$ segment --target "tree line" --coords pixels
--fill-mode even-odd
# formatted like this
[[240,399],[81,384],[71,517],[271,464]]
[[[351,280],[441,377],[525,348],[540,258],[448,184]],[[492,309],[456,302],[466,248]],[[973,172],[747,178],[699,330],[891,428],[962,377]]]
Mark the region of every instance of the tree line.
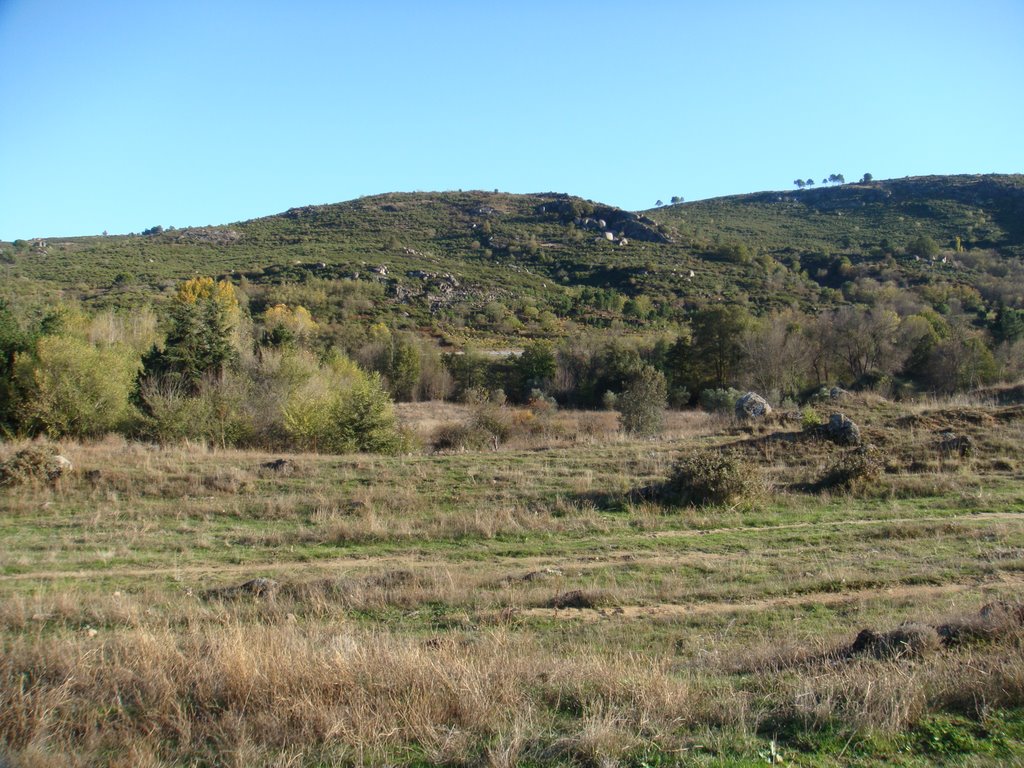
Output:
[[0,301],[0,426],[5,434],[89,438],[112,432],[154,441],[201,440],[217,445],[339,452],[405,450],[409,443],[394,419],[393,401],[453,399],[468,402],[548,403],[577,408],[615,408],[626,430],[647,433],[656,429],[650,405],[682,408],[728,406],[735,390],[755,389],[777,404],[800,403],[823,387],[867,388],[897,397],[923,392],[954,392],[1024,375],[1024,311],[1002,306],[982,319],[952,299],[943,315],[923,305],[853,304],[814,314],[790,308],[757,317],[744,305],[714,305],[694,311],[686,324],[657,335],[627,339],[600,332],[556,341],[535,339],[518,352],[500,358],[469,349],[446,352],[422,337],[377,322],[346,345],[300,305],[272,304],[252,317],[232,283],[199,277],[180,284],[159,316],[151,311],[120,315],[108,312],[90,316],[75,307],[57,307],[26,329]]

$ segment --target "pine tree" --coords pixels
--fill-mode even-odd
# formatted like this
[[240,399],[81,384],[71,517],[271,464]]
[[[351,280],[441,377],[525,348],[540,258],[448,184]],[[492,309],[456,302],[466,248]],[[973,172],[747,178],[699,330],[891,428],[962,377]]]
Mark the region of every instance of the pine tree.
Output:
[[162,350],[155,346],[143,357],[143,367],[139,377],[140,382],[149,378],[162,378],[164,383],[191,395],[197,394],[204,378],[220,378],[226,368],[235,358],[233,339],[238,317],[238,306],[231,284],[224,281],[215,284],[211,278],[195,278],[184,283],[173,300],[170,312],[171,326]]

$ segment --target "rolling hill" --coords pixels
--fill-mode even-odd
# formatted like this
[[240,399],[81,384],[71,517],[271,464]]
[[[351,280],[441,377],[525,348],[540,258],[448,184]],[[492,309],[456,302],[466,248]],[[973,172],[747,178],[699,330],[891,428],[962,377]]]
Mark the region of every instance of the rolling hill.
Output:
[[59,297],[78,299],[92,306],[134,306],[196,274],[221,275],[251,286],[263,286],[264,302],[288,296],[334,323],[357,317],[449,332],[456,326],[509,337],[558,332],[556,325],[535,323],[538,317],[565,319],[602,328],[617,321],[643,328],[679,321],[695,308],[723,300],[747,302],[754,311],[792,305],[811,310],[852,301],[869,301],[880,285],[941,309],[953,298],[983,313],[1000,303],[1024,307],[1024,175],[921,177],[784,192],[764,192],[666,206],[638,213],[557,193],[522,195],[480,192],[392,193],[335,204],[294,208],[277,215],[222,226],[151,230],[139,235],[85,237],[0,244],[1,295],[15,306],[26,307]]

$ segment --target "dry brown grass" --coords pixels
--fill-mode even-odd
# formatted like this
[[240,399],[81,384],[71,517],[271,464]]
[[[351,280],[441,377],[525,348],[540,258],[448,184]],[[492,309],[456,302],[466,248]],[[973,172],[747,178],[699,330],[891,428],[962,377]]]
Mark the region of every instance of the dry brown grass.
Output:
[[[613,411],[587,411],[567,409],[538,410],[525,407],[504,406],[503,410],[511,427],[511,436],[501,446],[501,450],[516,450],[575,445],[611,444],[629,441],[620,431],[618,414]],[[400,423],[417,437],[420,445],[431,446],[440,430],[456,425],[467,425],[472,421],[474,410],[471,406],[445,402],[397,403],[396,410]],[[665,412],[664,429],[658,439],[664,441],[675,441],[706,437],[720,432],[733,423],[728,416],[696,410],[682,411],[670,410]]]
[[[520,421],[521,432],[497,451],[394,457],[289,455],[294,471],[281,475],[260,468],[275,455],[184,446],[157,448],[115,440],[58,446],[79,468],[71,477],[0,494],[0,744],[19,765],[110,765],[523,764],[610,765],[643,751],[721,759],[778,731],[840,731],[851,738],[904,731],[933,711],[967,713],[1024,705],[1024,641],[1016,615],[981,621],[980,605],[1019,594],[1024,555],[1019,464],[994,466],[1022,436],[1024,420],[989,405],[978,418],[934,408],[908,411],[870,397],[851,403],[855,416],[892,464],[873,487],[854,495],[811,495],[797,486],[820,476],[835,446],[780,438],[795,428],[781,423],[750,431],[702,413],[671,414],[667,434],[651,441],[619,436],[614,413],[557,412]],[[738,452],[765,489],[745,502],[684,509],[635,500],[629,491],[666,478],[682,450],[724,444]],[[934,627],[957,622],[958,639],[911,654],[846,654],[864,626],[885,634],[911,621]],[[934,453],[934,431],[948,421],[976,437],[977,455],[953,462]],[[405,417],[424,428],[468,415],[462,406],[416,404]],[[257,576],[281,582],[271,599],[217,592]],[[563,420],[559,426],[532,431],[536,418]],[[0,459],[22,446],[0,444]]]
[[[652,666],[643,658],[554,657],[526,639],[497,629],[472,638],[423,643],[379,633],[280,625],[230,623],[225,626],[186,629],[133,629],[107,637],[29,637],[10,643],[0,664],[0,739],[20,753],[147,754],[164,760],[250,755],[265,758],[275,750],[301,745],[306,757],[322,752],[370,764],[405,754],[414,747],[436,762],[468,760],[489,741],[498,740],[490,749],[517,757],[525,751],[615,758],[642,738],[664,738],[685,723],[736,721],[736,696],[689,675],[679,679],[666,664]],[[544,744],[531,743],[539,733],[550,732],[558,712],[572,713],[581,720],[579,730]]]
[[[119,630],[98,632],[87,625],[53,634],[23,632],[6,640],[0,667],[0,740],[29,764],[54,764],[59,759],[125,764],[99,756],[144,756],[153,764],[200,760],[220,764],[271,765],[283,749],[302,763],[326,758],[373,765],[419,754],[436,763],[467,762],[483,755],[496,764],[562,759],[592,763],[615,760],[643,743],[686,746],[685,732],[711,727],[750,733],[792,725],[812,731],[840,722],[861,732],[896,733],[938,709],[977,714],[989,707],[1016,706],[1024,699],[1024,662],[1019,628],[979,647],[933,652],[922,658],[827,660],[804,663],[800,674],[786,672],[787,662],[757,671],[741,689],[703,663],[680,668],[671,658],[637,654],[596,653],[592,645],[552,652],[525,635],[500,628],[423,640],[350,627],[300,623],[290,614],[264,613],[257,621],[227,611],[216,620],[199,615],[212,609],[187,607],[170,623],[144,621],[127,611]],[[556,723],[567,716],[573,724],[568,730]]]

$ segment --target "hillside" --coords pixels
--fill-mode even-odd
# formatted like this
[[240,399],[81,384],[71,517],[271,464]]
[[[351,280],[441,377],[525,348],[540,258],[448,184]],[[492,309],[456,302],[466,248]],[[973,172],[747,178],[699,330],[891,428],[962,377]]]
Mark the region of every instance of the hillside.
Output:
[[931,176],[848,184],[787,192],[765,192],[718,198],[655,209],[647,213],[685,237],[734,239],[771,252],[859,251],[866,254],[877,248],[903,250],[917,237],[928,234],[943,248],[954,248],[957,236],[965,249],[997,249],[1005,255],[1024,256],[1024,175],[990,175],[986,176]]
[[639,326],[682,320],[695,308],[724,299],[746,301],[757,311],[794,304],[808,310],[863,298],[863,286],[886,284],[938,306],[954,295],[981,310],[999,303],[1024,306],[1024,175],[913,178],[786,192],[765,192],[662,207],[637,214],[563,194],[518,195],[478,192],[384,194],[337,204],[294,208],[277,215],[222,226],[151,230],[142,235],[87,237],[2,244],[3,297],[22,308],[61,296],[78,298],[92,306],[129,306],[147,302],[183,278],[198,274],[224,275],[257,286],[292,286],[287,293],[327,321],[380,320],[447,333],[467,328],[491,335],[512,336],[564,333],[559,319],[603,328],[615,320]]

